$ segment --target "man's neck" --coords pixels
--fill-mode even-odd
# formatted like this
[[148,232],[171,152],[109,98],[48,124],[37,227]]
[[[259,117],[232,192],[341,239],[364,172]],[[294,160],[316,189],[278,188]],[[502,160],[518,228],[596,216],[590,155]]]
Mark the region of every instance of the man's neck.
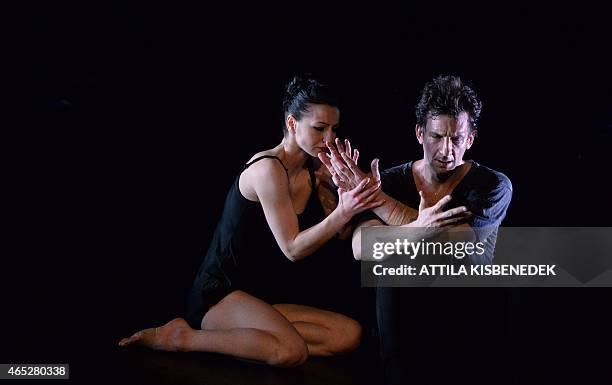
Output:
[[423,159],[422,159],[415,162],[415,170],[424,182],[433,186],[440,186],[451,180],[464,163],[455,167],[455,168],[444,173],[436,173],[428,163]]

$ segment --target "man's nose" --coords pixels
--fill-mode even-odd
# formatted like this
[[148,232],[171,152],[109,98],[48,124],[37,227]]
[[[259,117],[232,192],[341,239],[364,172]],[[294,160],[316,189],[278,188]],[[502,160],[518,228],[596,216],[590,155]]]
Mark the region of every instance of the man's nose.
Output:
[[452,143],[451,138],[447,136],[443,138],[443,143],[442,152],[444,156],[448,156],[452,154]]

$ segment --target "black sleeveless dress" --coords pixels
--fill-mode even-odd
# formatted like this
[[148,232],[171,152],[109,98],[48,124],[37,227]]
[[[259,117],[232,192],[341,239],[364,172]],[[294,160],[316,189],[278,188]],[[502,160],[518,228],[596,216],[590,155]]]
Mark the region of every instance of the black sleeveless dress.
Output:
[[[185,320],[195,329],[200,329],[202,318],[210,308],[234,290],[242,290],[270,304],[291,302],[295,303],[295,293],[300,291],[299,284],[304,281],[299,275],[300,262],[291,262],[280,250],[267,222],[260,202],[250,201],[243,196],[239,189],[239,173],[227,194],[222,215],[218,223],[209,248],[189,293]],[[304,211],[298,217],[300,232],[320,222],[325,216],[316,188],[316,181],[312,161],[309,161],[308,166],[312,190]],[[244,166],[243,170],[261,159],[272,158],[278,160],[283,166],[287,170],[278,157],[266,155],[257,158]]]

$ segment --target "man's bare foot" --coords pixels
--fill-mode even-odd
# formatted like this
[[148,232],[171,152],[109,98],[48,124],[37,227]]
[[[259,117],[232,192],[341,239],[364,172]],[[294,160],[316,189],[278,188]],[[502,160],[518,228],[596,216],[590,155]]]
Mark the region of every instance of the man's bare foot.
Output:
[[120,346],[126,346],[134,344],[145,346],[155,350],[174,351],[185,351],[187,342],[190,337],[193,330],[183,318],[177,318],[172,320],[163,326],[155,328],[144,329],[134,334],[128,338],[124,338],[117,344]]

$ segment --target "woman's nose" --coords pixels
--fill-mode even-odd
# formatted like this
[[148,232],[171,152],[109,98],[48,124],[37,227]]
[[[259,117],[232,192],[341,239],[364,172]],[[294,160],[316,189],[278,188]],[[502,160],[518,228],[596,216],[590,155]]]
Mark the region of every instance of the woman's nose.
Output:
[[336,136],[334,132],[330,130],[324,133],[324,140],[329,142],[332,143],[334,142]]

